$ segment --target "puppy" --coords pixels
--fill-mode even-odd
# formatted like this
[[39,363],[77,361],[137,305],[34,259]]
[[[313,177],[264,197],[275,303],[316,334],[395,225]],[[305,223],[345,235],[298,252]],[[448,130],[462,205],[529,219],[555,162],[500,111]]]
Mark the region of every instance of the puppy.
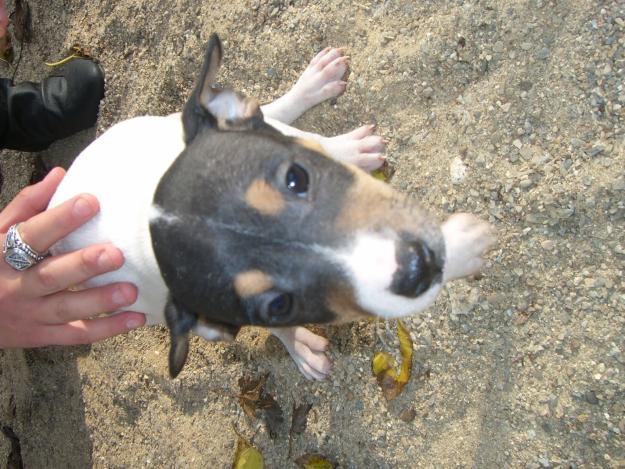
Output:
[[487,224],[468,214],[454,215],[442,226],[409,198],[365,173],[381,164],[385,142],[367,126],[338,137],[327,138],[295,129],[286,125],[310,107],[346,89],[342,79],[349,62],[339,49],[326,49],[317,55],[291,91],[267,107],[234,91],[213,86],[223,57],[221,43],[215,34],[209,40],[202,72],[182,114],[165,117],[138,117],[115,125],[90,145],[74,162],[50,204],[54,206],[83,191],[97,196],[102,207],[98,216],[54,246],[54,254],[71,251],[96,243],[112,243],[125,253],[124,267],[91,280],[89,287],[127,280],[138,286],[139,298],[129,309],[147,314],[149,324],[166,323],[171,333],[169,367],[172,378],[178,375],[186,360],[191,331],[209,340],[230,340],[243,325],[267,326],[281,339],[302,373],[309,379],[323,379],[330,370],[326,340],[300,326],[311,323],[338,323],[368,317],[398,318],[422,310],[432,303],[445,282],[478,272],[483,254],[493,239]]

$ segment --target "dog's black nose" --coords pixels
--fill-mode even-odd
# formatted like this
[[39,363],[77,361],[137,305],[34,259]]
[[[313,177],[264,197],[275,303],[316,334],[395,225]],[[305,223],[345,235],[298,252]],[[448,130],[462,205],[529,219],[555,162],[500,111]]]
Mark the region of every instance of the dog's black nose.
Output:
[[432,284],[441,281],[442,273],[442,266],[440,260],[425,242],[419,241],[398,241],[396,248],[396,260],[398,264],[398,268],[394,275],[390,290],[395,294],[411,298],[415,298],[430,288]]

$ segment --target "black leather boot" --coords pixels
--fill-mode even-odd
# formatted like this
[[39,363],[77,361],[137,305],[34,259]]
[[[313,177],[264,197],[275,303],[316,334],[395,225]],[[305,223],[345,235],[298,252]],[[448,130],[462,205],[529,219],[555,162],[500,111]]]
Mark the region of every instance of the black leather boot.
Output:
[[24,151],[39,151],[45,149],[53,142],[93,126],[97,119],[100,102],[104,95],[104,75],[100,66],[92,61],[85,59],[76,59],[56,69],[40,83],[24,82],[16,85],[7,79],[0,79],[0,148],[14,149]]

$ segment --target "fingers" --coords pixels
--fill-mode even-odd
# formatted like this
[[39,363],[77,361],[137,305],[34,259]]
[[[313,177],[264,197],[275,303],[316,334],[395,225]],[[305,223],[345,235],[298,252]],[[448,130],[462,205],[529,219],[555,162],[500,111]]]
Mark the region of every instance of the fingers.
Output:
[[49,326],[42,328],[43,335],[48,343],[59,345],[72,345],[92,343],[123,333],[141,326],[145,324],[145,315],[133,312],[124,312],[112,316],[76,321],[65,325]]
[[64,290],[73,286],[78,285],[95,276],[118,269],[124,264],[124,258],[122,252],[118,249],[110,245],[95,245],[87,248],[47,259],[37,266],[28,270],[24,274],[23,286],[25,292],[34,297],[44,296]]
[[0,214],[0,232],[6,232],[9,227],[14,224],[28,219],[36,215],[45,209],[65,174],[65,171],[61,168],[53,168],[43,180],[36,184],[24,188],[6,207]]
[[24,242],[40,253],[44,253],[55,243],[82,225],[94,216],[99,210],[99,204],[97,200],[94,196],[87,194],[81,194],[57,206],[39,214],[20,224],[19,228],[19,232]]
[[137,298],[137,289],[134,285],[127,283],[119,283],[77,291],[63,291],[45,298],[36,318],[40,324],[57,325],[66,324],[77,320],[88,319],[101,314],[111,312],[133,304]]

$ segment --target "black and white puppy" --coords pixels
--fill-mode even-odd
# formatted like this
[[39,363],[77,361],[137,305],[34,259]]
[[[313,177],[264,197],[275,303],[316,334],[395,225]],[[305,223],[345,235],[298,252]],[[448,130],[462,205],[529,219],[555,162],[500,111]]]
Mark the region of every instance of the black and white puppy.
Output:
[[422,310],[432,303],[445,282],[477,272],[482,264],[482,255],[492,241],[489,225],[468,214],[457,214],[441,225],[408,198],[362,171],[380,166],[385,142],[367,126],[331,139],[303,132],[286,125],[310,107],[343,91],[347,59],[339,49],[326,49],[316,56],[292,90],[275,102],[261,108],[257,102],[231,90],[213,87],[222,56],[220,41],[214,34],[208,45],[203,70],[183,113],[166,117],[139,117],[116,124],[88,147],[73,164],[50,204],[54,206],[83,191],[96,195],[102,208],[97,217],[56,245],[53,253],[72,251],[94,243],[112,243],[123,251],[126,263],[120,270],[92,279],[90,286],[128,280],[138,286],[139,298],[129,309],[147,314],[149,324],[166,323],[171,331],[170,374],[176,377],[186,361],[190,331],[210,340],[231,339],[242,325],[268,326],[282,341],[304,375],[310,379],[323,379],[330,370],[326,340],[300,326],[309,323],[337,323],[372,316],[396,318]]

